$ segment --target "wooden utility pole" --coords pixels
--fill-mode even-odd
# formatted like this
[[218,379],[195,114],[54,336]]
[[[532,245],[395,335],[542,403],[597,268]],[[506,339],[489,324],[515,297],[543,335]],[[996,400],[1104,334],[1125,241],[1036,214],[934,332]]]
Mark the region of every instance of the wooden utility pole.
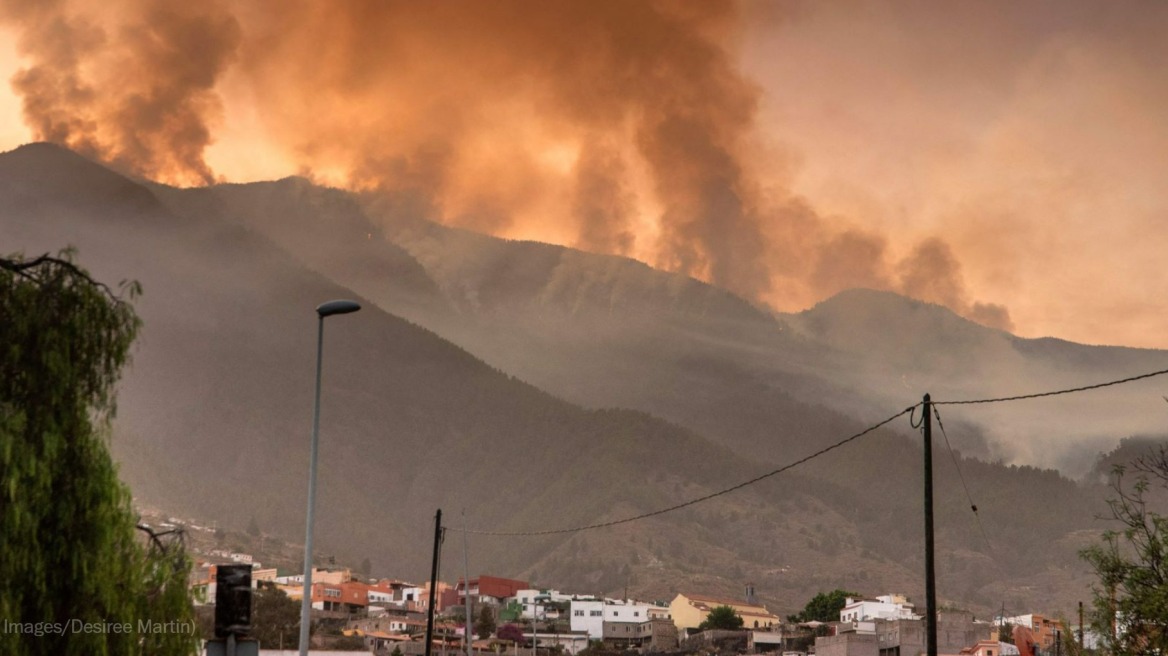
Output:
[[434,615],[440,551],[443,533],[441,521],[442,512],[439,508],[436,514],[430,590],[429,591],[429,602],[427,610],[427,622],[425,652],[425,656],[431,656],[432,650]]
[[466,617],[465,620],[466,656],[472,656],[473,650],[473,625],[472,600],[469,591],[469,566],[468,543],[468,534],[465,516],[465,511],[463,509],[464,561],[465,613]]
[[923,398],[924,474],[925,552],[926,578],[927,656],[937,656],[938,651],[937,638],[937,612],[934,547],[933,494],[933,470],[931,428],[931,419],[932,407],[930,394],[925,394]]
[[1084,620],[1083,601],[1078,601],[1079,623],[1079,636],[1078,634],[1079,641],[1080,653],[1082,653],[1084,649]]

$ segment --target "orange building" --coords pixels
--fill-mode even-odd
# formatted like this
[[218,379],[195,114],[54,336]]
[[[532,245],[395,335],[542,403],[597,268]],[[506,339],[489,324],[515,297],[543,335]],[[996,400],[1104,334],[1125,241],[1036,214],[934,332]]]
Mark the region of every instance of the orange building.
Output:
[[1039,614],[1028,614],[1004,618],[1004,622],[1017,626],[1025,627],[1032,632],[1034,643],[1044,652],[1048,651],[1053,652],[1059,631],[1065,634],[1066,629],[1059,620],[1054,620]]
[[369,586],[364,583],[350,581],[338,584],[330,583],[314,583],[312,587],[312,606],[320,610],[331,611],[356,612],[367,607]]

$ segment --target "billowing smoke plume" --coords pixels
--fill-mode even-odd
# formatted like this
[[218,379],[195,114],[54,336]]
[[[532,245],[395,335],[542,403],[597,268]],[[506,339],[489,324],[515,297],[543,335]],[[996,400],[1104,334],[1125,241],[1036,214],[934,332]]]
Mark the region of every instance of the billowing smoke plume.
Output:
[[236,20],[213,2],[177,3],[160,0],[136,0],[105,4],[103,13],[86,12],[67,1],[18,0],[4,4],[3,19],[20,26],[18,49],[30,64],[12,79],[13,88],[22,96],[25,117],[36,139],[54,141],[133,173],[183,183],[211,183],[214,177],[202,157],[221,109],[214,88],[219,76],[230,62],[241,36]]
[[759,90],[736,66],[734,47],[741,21],[731,2],[628,2],[624,0],[424,3],[387,0],[247,0],[230,4],[124,0],[117,8],[23,1],[3,16],[21,30],[20,51],[30,64],[13,82],[37,137],[63,143],[139,174],[179,183],[211,182],[215,177],[203,159],[221,115],[219,93],[246,88],[246,104],[295,168],[330,182],[383,193],[399,211],[498,234],[552,239],[592,250],[632,255],[662,267],[699,277],[757,300],[808,303],[845,287],[862,286],[901,290],[997,326],[1010,326],[1004,308],[970,303],[953,253],[942,241],[926,240],[901,262],[891,261],[884,238],[849,222],[826,219],[765,174],[752,155]]
[[959,264],[946,243],[935,237],[922,242],[898,265],[899,281],[899,290],[907,295],[948,306],[955,311],[983,324],[1008,330],[1013,328],[1007,309],[997,304],[970,303],[966,295]]

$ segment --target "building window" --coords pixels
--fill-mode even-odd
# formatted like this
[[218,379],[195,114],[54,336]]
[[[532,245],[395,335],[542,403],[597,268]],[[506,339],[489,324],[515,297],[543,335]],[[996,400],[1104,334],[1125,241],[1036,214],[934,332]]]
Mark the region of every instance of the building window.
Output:
[[575,610],[573,614],[577,617],[583,617],[584,615],[584,611],[582,610]]
[[639,613],[638,611],[634,611],[634,617],[639,617]]

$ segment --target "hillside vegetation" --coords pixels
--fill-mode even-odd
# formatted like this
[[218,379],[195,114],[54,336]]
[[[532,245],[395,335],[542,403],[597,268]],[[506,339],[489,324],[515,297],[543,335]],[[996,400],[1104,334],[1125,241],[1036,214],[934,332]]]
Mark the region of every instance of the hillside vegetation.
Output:
[[[1022,340],[965,323],[934,306],[912,306],[917,317],[887,335],[875,329],[883,305],[912,301],[862,292],[798,316],[776,317],[719,289],[627,260],[539,244],[508,242],[378,213],[373,202],[297,180],[185,190],[138,184],[53,145],[32,145],[0,156],[0,239],[5,251],[44,252],[75,245],[81,262],[103,280],[139,279],[144,330],[123,387],[112,447],[138,500],[179,513],[243,527],[253,516],[269,532],[297,542],[303,526],[316,330],[315,305],[333,298],[356,297],[366,308],[326,322],[317,537],[321,552],[355,563],[369,557],[376,573],[421,579],[428,567],[431,515],[440,506],[452,517],[464,508],[471,527],[499,531],[538,531],[607,521],[655,510],[736,484],[816,451],[916,402],[923,391],[895,373],[913,330],[938,348],[966,354],[932,370],[938,377],[1000,352],[1010,371],[1029,371],[1027,384],[1049,383],[1042,371],[1061,371],[1059,381],[1160,364],[1166,355]],[[748,580],[783,615],[820,590],[901,591],[918,596],[922,585],[921,450],[907,418],[776,478],[676,512],[600,530],[531,537],[471,536],[471,569],[530,578],[559,588],[666,599],[681,589],[738,596]],[[1104,493],[1097,480],[1080,484],[1049,468],[995,463],[1002,439],[973,415],[940,408],[955,448],[990,459],[957,458],[980,517],[980,526],[940,435],[936,439],[938,549],[941,598],[974,609],[1067,610],[1087,594],[1087,571],[1075,553],[1098,534]],[[938,391],[972,393],[996,389],[971,375]],[[1053,424],[1034,436],[1033,449],[1050,448],[1063,429]],[[848,322],[853,303],[873,308]],[[869,329],[867,341],[846,331]]]

